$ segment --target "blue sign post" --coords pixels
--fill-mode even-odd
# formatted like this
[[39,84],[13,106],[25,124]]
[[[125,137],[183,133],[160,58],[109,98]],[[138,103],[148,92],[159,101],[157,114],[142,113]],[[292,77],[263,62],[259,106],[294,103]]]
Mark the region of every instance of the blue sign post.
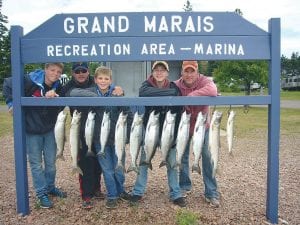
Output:
[[[268,159],[267,194],[267,219],[276,224],[278,220],[279,137],[280,118],[280,19],[276,18],[269,21],[269,32],[266,32],[235,13],[207,12],[148,12],[146,13],[101,13],[79,14],[60,14],[54,16],[31,32],[24,36],[21,26],[13,26],[11,30],[12,34],[12,59],[14,122],[14,128],[17,189],[17,212],[25,215],[29,213],[28,194],[28,183],[27,179],[23,111],[24,106],[53,105],[67,106],[106,105],[134,105],[138,106],[153,105],[236,105],[252,104],[268,105]],[[27,63],[53,62],[96,61],[150,61],[152,60],[268,60],[270,64],[269,79],[269,94],[264,96],[206,97],[161,97],[145,98],[141,97],[123,98],[105,98],[100,102],[92,98],[74,98],[70,97],[49,99],[37,98],[33,101],[28,97],[23,97],[23,66]]]

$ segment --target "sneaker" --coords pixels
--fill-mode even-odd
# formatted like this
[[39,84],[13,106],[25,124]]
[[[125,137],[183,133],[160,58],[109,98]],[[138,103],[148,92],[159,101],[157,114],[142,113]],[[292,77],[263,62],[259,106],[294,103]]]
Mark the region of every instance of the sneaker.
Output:
[[142,199],[142,196],[136,195],[131,195],[129,200],[130,206],[137,206],[139,201]]
[[182,196],[183,198],[187,198],[187,197],[191,192],[191,190],[182,190],[181,193],[182,191]]
[[117,208],[117,199],[108,199],[106,202],[106,208],[109,209],[113,209]]
[[54,188],[48,193],[51,195],[56,197],[65,198],[67,197],[67,193],[62,191],[58,188],[54,187],[56,188]]
[[131,197],[131,195],[129,194],[125,191],[123,192],[119,195],[119,199],[125,201],[130,201]]
[[51,200],[50,201],[47,194],[45,194],[40,197],[39,198],[39,204],[41,208],[52,208],[53,206],[53,204]]
[[102,199],[100,200],[105,199],[105,193],[104,195],[101,191],[97,190],[99,191],[95,191],[94,196],[94,198],[98,199]]
[[205,197],[205,200],[208,204],[209,202],[211,206],[217,208],[220,206],[220,201],[216,198],[209,198]]
[[179,206],[182,207],[186,207],[186,203],[184,198],[182,197],[180,197],[174,200],[173,201],[174,204]]
[[89,209],[93,208],[93,204],[90,198],[85,198],[82,203],[82,208],[87,209]]

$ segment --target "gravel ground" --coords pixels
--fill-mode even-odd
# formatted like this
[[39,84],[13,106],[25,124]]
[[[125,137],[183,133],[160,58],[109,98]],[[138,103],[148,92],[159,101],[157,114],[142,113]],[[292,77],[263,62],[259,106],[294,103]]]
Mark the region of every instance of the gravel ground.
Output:
[[[71,174],[71,160],[68,143],[66,146],[65,153],[66,161],[57,161],[57,185],[68,192],[68,198],[63,200],[53,199],[55,205],[53,209],[41,209],[37,207],[29,171],[30,214],[26,216],[17,215],[16,209],[15,179],[13,145],[13,139],[9,135],[1,139],[1,173],[3,177],[0,181],[1,206],[0,210],[0,225],[21,224],[99,224],[168,224],[172,225],[176,224],[176,216],[181,210],[169,201],[165,168],[159,168],[160,154],[156,154],[153,160],[153,171],[149,171],[149,179],[147,193],[138,207],[129,207],[125,201],[119,204],[118,209],[106,210],[104,200],[96,200],[94,208],[88,211],[81,208],[81,203],[77,176]],[[234,144],[234,156],[230,157],[227,152],[225,137],[221,137],[221,154],[219,160],[219,171],[217,176],[221,198],[221,207],[217,209],[211,208],[203,199],[203,187],[202,176],[195,173],[191,175],[193,183],[192,193],[187,196],[188,205],[186,210],[195,214],[198,219],[198,224],[269,224],[266,218],[267,135],[267,130],[257,130],[248,134],[247,138],[236,138]],[[295,225],[300,224],[300,183],[299,179],[300,169],[300,134],[294,134],[287,136],[281,136],[280,151],[279,217],[279,224],[286,224]],[[135,173],[126,174],[126,189],[130,191],[135,179]],[[103,191],[106,191],[103,184]]]

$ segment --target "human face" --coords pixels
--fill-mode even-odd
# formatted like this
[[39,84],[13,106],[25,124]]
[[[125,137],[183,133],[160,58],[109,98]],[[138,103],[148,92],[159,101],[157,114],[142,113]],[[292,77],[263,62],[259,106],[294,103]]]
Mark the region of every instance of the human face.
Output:
[[161,65],[157,65],[153,70],[152,74],[158,85],[161,84],[163,84],[165,80],[166,80],[168,76],[168,72],[165,67]]
[[112,82],[112,80],[110,76],[105,74],[100,74],[96,76],[95,76],[94,80],[98,87],[101,92],[104,93],[107,91]]
[[192,68],[189,67],[187,68],[186,69],[182,71],[182,77],[184,84],[188,87],[192,87],[195,82],[196,82],[198,75],[197,71],[196,71]]
[[45,81],[46,85],[50,86],[59,79],[62,73],[62,68],[58,67],[60,66],[54,65],[50,65],[46,68],[45,69]]
[[87,79],[89,75],[89,71],[88,70],[84,68],[79,68],[81,69],[77,69],[73,71],[73,76],[76,81],[80,83],[84,83]]

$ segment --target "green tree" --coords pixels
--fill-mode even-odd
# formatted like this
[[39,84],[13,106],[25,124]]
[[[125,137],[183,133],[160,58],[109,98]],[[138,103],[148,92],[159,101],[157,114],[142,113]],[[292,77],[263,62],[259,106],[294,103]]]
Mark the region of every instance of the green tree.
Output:
[[[7,16],[3,15],[2,12],[2,0],[0,0],[0,83],[2,84],[5,77],[7,77],[11,75],[11,60],[10,56],[11,54],[10,39],[10,35],[9,31],[6,26],[7,22],[8,24],[8,20]],[[2,90],[2,86],[1,84],[1,88]]]
[[193,11],[192,5],[189,0],[187,0],[185,4],[184,5],[183,9],[185,12],[189,12]]
[[225,91],[229,89],[235,90],[241,87],[241,84],[245,89],[246,95],[250,95],[251,85],[253,83],[259,83],[265,86],[267,85],[268,73],[268,65],[266,61],[223,61],[219,63],[217,68],[213,70],[213,75],[214,79],[218,85],[219,91]]

